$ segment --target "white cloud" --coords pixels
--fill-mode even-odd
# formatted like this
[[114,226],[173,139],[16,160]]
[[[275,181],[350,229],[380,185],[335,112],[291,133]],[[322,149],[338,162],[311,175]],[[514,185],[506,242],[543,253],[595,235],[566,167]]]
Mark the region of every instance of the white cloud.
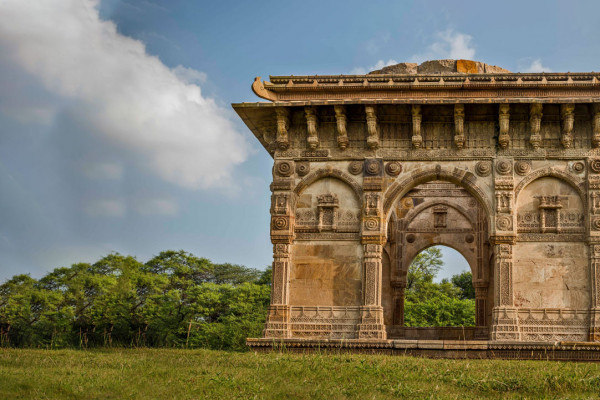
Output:
[[89,215],[95,217],[123,217],[126,212],[126,207],[125,203],[121,200],[117,199],[99,199],[90,201],[85,207],[84,211]]
[[534,59],[536,60],[532,60],[531,64],[524,69],[523,72],[529,73],[548,72],[552,72],[552,70],[542,65],[541,59]]
[[175,216],[178,214],[179,210],[177,203],[171,199],[164,199],[157,198],[153,199],[144,199],[136,202],[135,209],[139,214],[146,216]]
[[379,59],[374,65],[370,66],[367,68],[361,67],[357,67],[353,69],[350,73],[352,74],[359,75],[363,75],[369,73],[367,72],[378,70],[383,68],[387,66],[398,64],[398,62],[390,58],[387,62],[382,59]]
[[[0,54],[12,63],[38,79],[46,90],[77,105],[77,113],[90,130],[103,135],[113,143],[132,152],[136,160],[165,180],[189,188],[202,188],[228,185],[233,167],[244,161],[249,151],[249,145],[233,125],[230,112],[219,106],[210,98],[203,97],[198,83],[205,79],[205,74],[185,67],[170,69],[156,57],[147,54],[143,43],[118,33],[113,22],[100,20],[97,8],[98,0],[47,0],[41,1],[1,0],[0,5]],[[42,113],[31,118],[48,121],[52,119]]]
[[123,175],[123,168],[120,164],[114,163],[89,163],[83,167],[82,171],[85,176],[91,179],[100,180],[120,180]]
[[435,41],[430,45],[424,53],[417,54],[412,57],[410,61],[420,63],[428,60],[443,59],[474,59],[476,50],[472,45],[472,36],[449,29],[448,30],[435,33]]

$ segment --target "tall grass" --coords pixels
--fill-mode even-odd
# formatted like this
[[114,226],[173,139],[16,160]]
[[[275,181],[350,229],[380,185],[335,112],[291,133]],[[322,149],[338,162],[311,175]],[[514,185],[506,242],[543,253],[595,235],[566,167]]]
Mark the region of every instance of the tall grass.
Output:
[[133,350],[105,349],[88,351],[62,350],[58,351],[2,349],[0,353],[0,399],[30,398],[107,399],[137,398],[152,399],[203,399],[210,398],[239,399],[316,399],[459,398],[598,398],[600,394],[600,365],[593,363],[575,363],[527,361],[481,360],[436,360],[383,355],[321,354],[304,355],[275,353],[268,354],[238,353],[204,350],[140,349]]

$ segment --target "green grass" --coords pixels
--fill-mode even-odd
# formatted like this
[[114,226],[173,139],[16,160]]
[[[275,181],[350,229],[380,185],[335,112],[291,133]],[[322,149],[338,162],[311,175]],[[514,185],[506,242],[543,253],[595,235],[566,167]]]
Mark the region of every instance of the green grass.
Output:
[[600,398],[600,364],[529,361],[476,360],[437,360],[392,356],[384,356],[317,354],[307,355],[274,353],[270,354],[238,353],[204,350],[145,349],[129,350],[32,350],[0,349],[0,399],[44,398],[93,399],[195,399],[217,398],[232,399],[323,399],[450,398]]

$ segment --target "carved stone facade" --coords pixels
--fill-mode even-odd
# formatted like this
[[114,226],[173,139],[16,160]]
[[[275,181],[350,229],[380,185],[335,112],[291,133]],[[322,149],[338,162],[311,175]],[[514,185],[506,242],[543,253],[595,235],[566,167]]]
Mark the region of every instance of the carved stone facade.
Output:
[[383,71],[361,76],[300,76],[270,77],[270,82],[254,81],[253,91],[272,103],[234,103],[235,110],[274,159],[271,213],[271,238],[274,248],[272,297],[263,338],[270,339],[383,341],[404,338],[441,338],[452,330],[413,331],[404,326],[404,295],[408,265],[419,252],[432,245],[447,245],[459,251],[470,264],[476,296],[476,327],[467,335],[469,339],[534,342],[600,341],[600,73],[569,73],[517,74],[460,59],[444,70],[420,73],[418,68],[393,68],[388,71],[410,71],[399,74]]

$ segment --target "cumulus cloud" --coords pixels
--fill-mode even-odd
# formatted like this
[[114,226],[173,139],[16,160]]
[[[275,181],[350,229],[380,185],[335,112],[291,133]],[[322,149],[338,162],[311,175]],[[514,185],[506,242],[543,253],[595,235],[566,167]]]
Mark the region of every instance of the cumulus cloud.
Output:
[[414,55],[411,59],[412,62],[420,63],[424,61],[438,59],[474,59],[476,50],[471,43],[473,39],[470,35],[448,29],[448,30],[436,33],[434,42],[428,46],[425,52]]
[[[49,92],[66,101],[88,128],[121,148],[129,150],[136,162],[152,171],[164,180],[188,188],[203,188],[228,185],[233,167],[246,159],[250,146],[235,128],[228,111],[216,104],[214,100],[203,96],[199,84],[206,80],[204,73],[180,66],[170,69],[157,58],[148,54],[143,43],[118,33],[113,22],[100,20],[97,0],[48,0],[40,1],[2,0],[0,4],[0,51],[3,58],[32,76]],[[19,117],[40,121],[53,121],[46,109],[33,109]]]
[[552,70],[542,65],[542,63],[541,59],[534,59],[536,60],[532,60],[531,64],[526,67],[523,71],[524,72],[536,73],[541,72],[552,72]]

